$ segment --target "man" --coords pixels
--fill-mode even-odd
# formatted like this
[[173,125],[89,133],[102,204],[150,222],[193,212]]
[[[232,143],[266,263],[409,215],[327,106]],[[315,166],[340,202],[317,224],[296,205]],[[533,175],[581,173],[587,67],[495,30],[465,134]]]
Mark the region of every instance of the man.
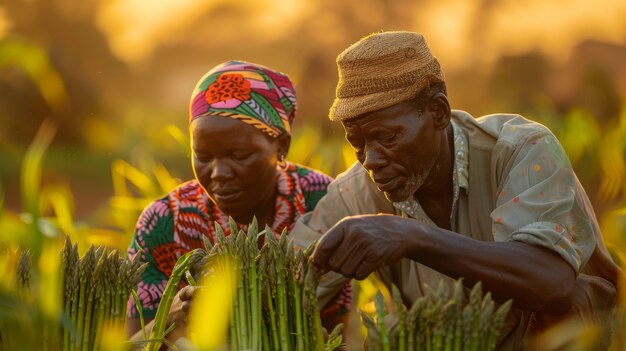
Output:
[[443,72],[421,34],[410,32],[385,32],[370,35],[351,46],[338,56],[339,82],[329,119],[341,122],[359,161],[335,180],[314,211],[299,221],[294,232],[297,242],[303,246],[323,235],[314,253],[314,261],[320,268],[341,274],[328,273],[320,285],[318,297],[322,306],[335,295],[347,278],[363,279],[374,271],[387,286],[397,284],[405,302],[410,304],[423,294],[423,284],[435,286],[441,279],[449,283],[461,277],[468,288],[479,282],[500,302],[513,299],[514,307],[502,332],[499,349],[521,349],[527,336],[546,327],[550,320],[576,315],[591,323],[614,305],[619,271],[606,251],[591,205],[558,141],[547,128],[517,115],[501,114],[475,118],[465,112],[451,109],[447,98]]

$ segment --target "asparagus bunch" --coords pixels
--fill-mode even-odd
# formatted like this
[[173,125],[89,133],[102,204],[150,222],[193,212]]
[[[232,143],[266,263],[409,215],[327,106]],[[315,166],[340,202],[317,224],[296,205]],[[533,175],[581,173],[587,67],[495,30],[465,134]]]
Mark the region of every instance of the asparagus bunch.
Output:
[[95,248],[91,246],[82,258],[79,258],[77,244],[72,245],[68,238],[61,254],[61,267],[66,271],[61,274],[64,279],[65,291],[63,303],[64,308],[71,321],[70,325],[63,328],[63,350],[96,350],[100,348],[103,331],[124,324],[126,304],[133,288],[137,284],[146,265],[141,263],[137,260],[130,260],[121,256],[117,250],[108,251],[102,246]]
[[[388,350],[408,351],[429,350],[444,350],[449,351],[467,350],[472,351],[495,350],[496,342],[507,314],[512,304],[511,299],[497,308],[489,292],[483,295],[480,281],[471,289],[468,302],[464,297],[464,290],[461,280],[457,280],[452,293],[442,281],[435,291],[428,286],[426,295],[418,299],[407,309],[396,286],[392,286],[392,296],[397,313],[393,316],[385,315],[383,296],[379,292],[375,297],[377,320],[362,312],[362,319],[368,333],[367,342],[369,351]],[[396,318],[396,323],[385,323],[392,320]]]
[[[288,239],[285,231],[277,238],[269,227],[259,233],[256,218],[250,225],[247,234],[238,228],[235,222],[230,219],[231,235],[225,236],[224,231],[219,224],[215,224],[217,237],[214,246],[207,239],[205,243],[207,255],[202,261],[208,263],[204,266],[203,274],[211,274],[211,264],[225,258],[233,264],[235,271],[232,288],[235,293],[230,313],[228,343],[231,350],[271,350],[286,351],[331,350],[341,345],[341,326],[333,330],[326,345],[324,341],[316,295],[316,291],[321,275],[311,264],[312,246],[304,250],[295,249],[293,242]],[[259,242],[264,243],[259,250]]]
[[[60,253],[59,290],[55,293],[62,307],[63,315],[61,319],[60,328],[52,324],[46,328],[56,330],[44,330],[47,340],[45,348],[51,350],[99,350],[103,330],[114,325],[122,325],[125,319],[126,304],[132,289],[138,281],[146,265],[140,265],[138,260],[129,260],[120,256],[117,250],[108,251],[102,246],[95,248],[91,246],[83,257],[79,257],[77,244],[72,245],[70,239],[66,238],[65,244]],[[23,289],[28,289],[32,286],[30,268],[31,264],[29,251],[23,251],[18,261],[17,274],[18,285]]]

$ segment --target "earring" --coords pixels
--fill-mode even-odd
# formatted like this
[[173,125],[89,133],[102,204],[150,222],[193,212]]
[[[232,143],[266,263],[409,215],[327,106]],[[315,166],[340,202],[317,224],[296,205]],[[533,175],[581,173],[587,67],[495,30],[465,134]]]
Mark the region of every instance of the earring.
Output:
[[277,167],[279,171],[286,171],[288,167],[287,163],[285,159],[285,155],[283,154],[282,153],[279,157],[279,161],[277,163]]

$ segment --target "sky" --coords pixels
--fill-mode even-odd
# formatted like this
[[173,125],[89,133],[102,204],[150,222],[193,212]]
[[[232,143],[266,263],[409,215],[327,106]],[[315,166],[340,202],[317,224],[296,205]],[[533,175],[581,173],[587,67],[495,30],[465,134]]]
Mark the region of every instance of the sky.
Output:
[[[622,44],[626,41],[626,1],[616,0],[527,0],[523,1],[501,0],[427,0],[414,2],[414,6],[408,7],[414,19],[414,28],[409,28],[423,33],[434,51],[445,65],[451,69],[460,68],[477,63],[490,63],[502,55],[521,54],[537,49],[555,60],[565,60],[573,47],[583,40],[593,39]],[[223,0],[99,0],[98,25],[108,36],[111,47],[118,57],[129,63],[138,63],[149,59],[157,46],[164,43],[175,43],[194,33],[193,25],[212,11],[218,10],[227,2]],[[316,1],[303,0],[236,1],[237,6],[241,6],[243,13],[254,14],[243,18],[232,18],[233,21],[246,21],[245,26],[268,37],[286,35],[293,26],[304,21],[319,21],[326,16]],[[355,11],[362,12],[373,21],[381,21],[379,12],[355,7]],[[329,21],[328,37],[339,31],[337,22]],[[4,25],[0,19],[0,32]]]

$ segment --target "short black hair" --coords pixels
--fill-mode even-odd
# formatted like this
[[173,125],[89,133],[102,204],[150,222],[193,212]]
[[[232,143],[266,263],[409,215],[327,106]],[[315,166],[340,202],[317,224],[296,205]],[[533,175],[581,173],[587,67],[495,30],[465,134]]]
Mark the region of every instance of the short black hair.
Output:
[[444,82],[437,82],[439,83],[434,83],[426,87],[420,91],[414,99],[419,112],[421,113],[424,109],[426,105],[435,94],[441,93],[447,96],[447,91],[446,86]]

